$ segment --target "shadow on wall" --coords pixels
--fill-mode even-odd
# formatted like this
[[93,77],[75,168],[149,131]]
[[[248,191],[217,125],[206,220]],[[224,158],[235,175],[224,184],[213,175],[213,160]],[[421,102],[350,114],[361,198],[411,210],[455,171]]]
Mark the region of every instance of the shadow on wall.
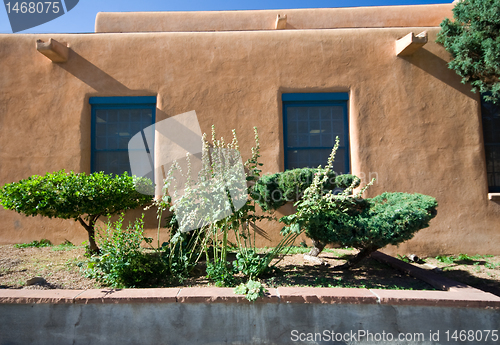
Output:
[[426,49],[421,49],[409,56],[400,57],[417,67],[460,92],[470,98],[475,99],[479,96],[472,92],[470,85],[461,83],[461,77],[459,76],[453,71],[448,68],[448,63],[444,60]]
[[90,169],[91,125],[91,108],[89,102],[89,96],[105,97],[114,96],[156,96],[156,93],[149,90],[132,90],[74,51],[70,49],[69,54],[68,62],[57,65],[96,91],[95,93],[76,94],[75,97],[81,97],[83,104],[80,119],[81,148],[80,171],[90,173]]
[[80,55],[71,49],[69,51],[68,63],[57,64],[63,69],[94,89],[98,92],[106,93],[106,96],[112,95],[116,96],[120,95],[125,96],[131,96],[138,95],[145,96],[144,91],[138,90],[135,91],[130,89]]
[[[89,96],[105,97],[114,96],[156,96],[156,93],[149,90],[132,90],[74,51],[70,49],[68,62],[56,65],[58,66],[95,90],[96,92],[91,94],[87,92],[75,95],[76,98],[80,98],[83,103],[80,119],[81,149],[80,171],[90,173],[91,137],[91,108],[89,102]],[[124,221],[125,226],[130,222],[134,222],[135,218],[140,218],[142,213],[144,213],[145,229],[155,229],[159,225],[156,216],[156,208],[152,208],[146,211],[141,208],[127,211]],[[108,219],[104,216],[99,217],[99,226],[102,228]],[[116,221],[119,216],[113,216],[111,220]],[[87,88],[76,88],[80,90]],[[162,226],[166,225],[163,222]]]

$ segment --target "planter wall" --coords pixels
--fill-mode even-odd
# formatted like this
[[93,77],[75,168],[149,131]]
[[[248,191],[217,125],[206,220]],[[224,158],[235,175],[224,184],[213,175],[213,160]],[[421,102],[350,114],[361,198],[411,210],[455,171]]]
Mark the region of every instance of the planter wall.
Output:
[[[455,330],[473,330],[476,337],[482,334],[483,340],[468,343],[496,344],[490,332],[488,341],[483,341],[487,330],[500,330],[500,297],[480,291],[417,291],[328,288],[286,288],[270,289],[268,296],[250,304],[243,296],[235,296],[230,288],[171,288],[166,289],[86,290],[0,290],[0,344],[228,344],[340,344],[363,343],[386,343],[392,336],[396,344],[445,344]],[[401,333],[403,341],[396,341]]]

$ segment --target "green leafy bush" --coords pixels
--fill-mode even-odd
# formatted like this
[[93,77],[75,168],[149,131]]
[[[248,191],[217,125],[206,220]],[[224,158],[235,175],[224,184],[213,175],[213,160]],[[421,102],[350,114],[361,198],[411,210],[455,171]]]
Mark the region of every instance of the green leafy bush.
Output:
[[249,243],[250,232],[245,233],[244,228],[239,232],[235,232],[238,252],[237,252],[235,261],[233,261],[233,269],[235,273],[241,273],[251,280],[260,276],[273,270],[278,263],[285,257],[283,256],[271,265],[271,262],[280,254],[286,254],[293,248],[293,244],[295,240],[300,233],[300,231],[292,231],[286,234],[275,247],[260,254],[256,252],[255,242]]
[[[263,210],[275,210],[291,201],[297,202],[302,196],[304,191],[312,182],[316,173],[323,173],[326,169],[310,168],[298,168],[263,176],[257,181],[255,186],[252,191],[251,195],[254,200],[260,205]],[[349,174],[339,175],[329,169],[327,176],[322,186],[324,190],[335,190],[339,192],[350,186],[357,177]]]
[[233,263],[233,266],[236,272],[240,272],[251,279],[259,276],[269,270],[269,264],[270,260],[267,260],[268,255],[264,254],[261,256],[254,251],[255,250],[249,249],[246,254],[238,253],[236,255],[236,259]]
[[220,260],[216,260],[212,261],[207,261],[206,265],[207,278],[214,282],[216,286],[221,287],[230,287],[235,285],[234,273],[232,270],[229,262],[224,262]]
[[338,137],[336,143],[328,162],[326,172],[316,174],[312,183],[305,191],[303,199],[297,203],[297,213],[279,219],[287,225],[283,231],[285,232],[303,229],[308,237],[318,242],[325,243],[334,243],[356,248],[360,250],[359,254],[348,262],[345,267],[350,267],[375,251],[389,244],[396,245],[412,238],[417,231],[428,226],[430,221],[436,214],[437,202],[433,197],[420,194],[392,193],[384,193],[372,199],[362,199],[361,195],[373,182],[373,181],[354,195],[350,194],[356,182],[339,194],[335,194],[331,191],[325,192],[321,186],[328,177],[328,172],[331,168],[338,145]]
[[499,103],[500,97],[500,0],[466,0],[457,2],[453,10],[454,20],[446,18],[441,24],[441,29],[437,37],[437,42],[444,44],[445,49],[454,57],[449,64],[449,68],[454,70],[462,79],[463,83],[471,83],[473,90],[486,94],[485,99],[494,103]]
[[9,209],[28,216],[34,216],[39,215],[51,218],[73,219],[80,222],[89,234],[89,252],[97,252],[98,248],[94,240],[95,224],[99,216],[117,214],[123,211],[145,205],[152,201],[152,196],[136,192],[136,183],[148,184],[152,187],[150,180],[128,176],[126,172],[122,175],[110,175],[99,172],[90,174],[69,172],[62,170],[41,176],[35,175],[21,181],[4,185],[0,190],[0,203],[5,209]]
[[89,259],[85,273],[87,277],[95,278],[107,285],[118,288],[129,287],[148,287],[157,285],[168,277],[168,265],[164,261],[160,253],[155,251],[148,253],[141,247],[142,242],[151,243],[153,238],[145,238],[143,229],[144,223],[142,218],[135,221],[134,224],[129,224],[127,228],[123,228],[123,213],[116,222],[108,222],[107,227],[103,230],[97,231],[96,239],[100,246],[101,250],[99,255],[94,255]]
[[349,212],[341,209],[333,209],[311,215],[303,225],[307,236],[321,242],[328,243],[335,243],[356,248],[366,255],[389,244],[396,245],[412,238],[417,231],[428,226],[430,221],[436,214],[435,210],[437,203],[435,199],[429,196],[418,194],[394,193],[384,193],[374,198],[365,200],[364,208]]
[[237,287],[233,290],[235,294],[244,295],[246,299],[252,302],[256,300],[260,297],[264,297],[267,290],[260,282],[252,280],[249,280],[246,284],[242,283]]

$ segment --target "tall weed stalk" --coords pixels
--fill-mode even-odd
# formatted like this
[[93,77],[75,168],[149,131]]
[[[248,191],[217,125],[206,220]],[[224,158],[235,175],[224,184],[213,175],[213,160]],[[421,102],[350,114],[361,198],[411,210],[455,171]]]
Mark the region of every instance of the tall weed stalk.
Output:
[[[232,141],[227,144],[223,138],[217,139],[214,126],[210,142],[204,134],[202,141],[203,148],[200,168],[195,180],[192,176],[190,156],[187,157],[184,171],[176,161],[169,170],[164,185],[164,194],[158,203],[160,213],[167,209],[175,214],[178,226],[170,222],[171,234],[170,244],[175,237],[184,238],[186,230],[195,229],[191,239],[196,244],[188,248],[201,248],[206,257],[207,276],[219,286],[231,286],[235,284],[234,275],[239,272],[250,278],[258,277],[268,270],[271,262],[284,248],[292,244],[300,232],[287,234],[276,248],[262,255],[258,255],[256,248],[257,225],[260,221],[275,219],[271,213],[258,213],[255,202],[250,196],[254,191],[255,183],[261,177],[260,148],[258,132],[254,127],[255,145],[252,149],[252,154],[242,168],[238,140],[234,129]],[[236,251],[236,260],[232,263],[228,262],[228,253],[231,249]],[[179,186],[179,178],[173,175],[182,176],[185,182],[183,186]],[[200,251],[192,256],[194,262],[200,259]],[[230,243],[230,238],[234,238],[235,243]]]

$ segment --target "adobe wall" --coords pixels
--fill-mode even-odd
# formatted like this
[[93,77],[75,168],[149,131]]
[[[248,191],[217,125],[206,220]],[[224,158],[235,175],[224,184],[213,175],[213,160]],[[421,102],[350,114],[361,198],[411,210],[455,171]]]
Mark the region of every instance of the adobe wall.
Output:
[[[202,131],[208,132],[214,123],[219,134],[229,138],[232,128],[237,130],[244,159],[248,158],[253,140],[252,126],[258,126],[265,172],[283,171],[283,150],[281,94],[287,92],[349,92],[350,145],[352,172],[360,175],[378,177],[376,184],[369,190],[367,196],[373,196],[384,191],[418,192],[435,196],[441,206],[430,228],[420,231],[414,239],[389,252],[435,255],[439,253],[500,254],[499,241],[500,204],[488,200],[486,174],[478,98],[446,65],[450,58],[442,46],[434,43],[439,27],[373,28],[201,32],[0,35],[0,185],[30,176],[60,169],[90,172],[90,96],[157,96],[157,121],[195,109]],[[29,218],[1,209],[0,243],[17,243],[47,238],[57,243],[68,239],[77,244],[86,239],[86,233],[80,225],[70,220]],[[68,63],[54,64],[35,49],[36,40],[49,38],[68,43],[71,50]],[[425,29],[429,31],[429,43],[410,57],[396,57],[394,50],[395,41],[411,32],[419,33]],[[264,226],[270,240],[262,239],[259,245],[268,246],[279,241],[280,224]],[[148,228],[157,227],[153,209],[148,215]]]

